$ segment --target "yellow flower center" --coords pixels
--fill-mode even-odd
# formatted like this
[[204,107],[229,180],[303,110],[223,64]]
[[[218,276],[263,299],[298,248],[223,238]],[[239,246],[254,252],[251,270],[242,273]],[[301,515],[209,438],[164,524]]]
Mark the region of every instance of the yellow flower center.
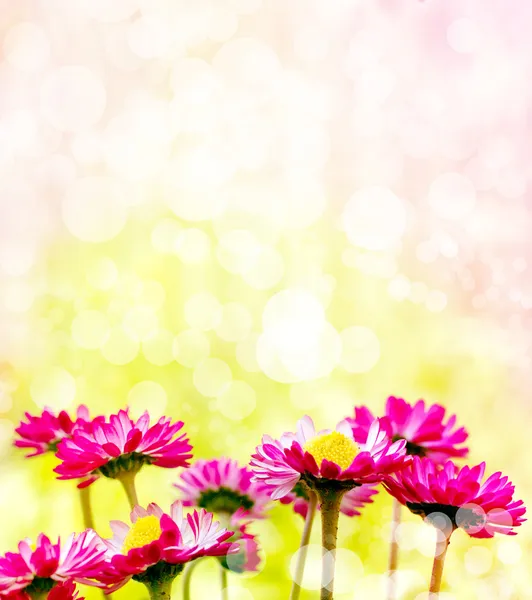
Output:
[[140,548],[154,541],[158,540],[162,532],[159,519],[154,515],[150,516],[139,518],[134,524],[125,538],[123,548],[123,554],[126,555],[131,549]]
[[358,449],[355,443],[345,435],[336,431],[318,436],[306,442],[304,450],[313,456],[318,466],[321,467],[322,460],[325,459],[336,464],[344,470],[350,467],[358,452]]

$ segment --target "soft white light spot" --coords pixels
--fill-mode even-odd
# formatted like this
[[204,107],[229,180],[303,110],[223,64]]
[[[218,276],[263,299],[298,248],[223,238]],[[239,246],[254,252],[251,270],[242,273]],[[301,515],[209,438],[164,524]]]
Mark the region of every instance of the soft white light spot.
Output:
[[209,259],[211,242],[209,236],[202,230],[194,228],[184,229],[179,235],[175,244],[175,252],[185,264],[199,264]]
[[49,74],[42,85],[40,92],[40,102],[43,115],[57,130],[69,132],[77,132],[85,130],[97,123],[102,116],[106,105],[106,91],[100,79],[88,67],[78,66],[64,66],[58,68]]
[[124,190],[118,182],[110,177],[98,176],[81,178],[68,188],[66,195],[63,200],[62,209],[63,219],[68,230],[76,237],[84,241],[96,243],[107,241],[118,235],[123,228],[127,219],[126,200]]
[[403,201],[387,188],[374,186],[357,191],[345,206],[342,216],[342,223],[349,240],[353,245],[362,247],[371,250],[385,250],[395,246],[400,240],[406,229],[406,211]]
[[263,332],[259,338],[257,348],[257,360],[264,373],[274,380],[286,383],[292,383],[328,376],[337,364],[341,354],[341,342],[338,333],[325,319],[323,307],[314,295],[304,290],[296,289],[288,289],[278,293],[268,301],[263,314]]
[[[295,581],[303,588],[307,590],[319,590],[321,586],[322,560],[322,549],[321,545],[310,544],[303,549],[301,547],[297,552],[292,555],[289,566],[291,579]],[[304,571],[302,580],[296,581],[296,565],[298,561],[298,554],[306,549],[306,558]],[[325,557],[327,572],[332,574],[335,571],[333,570],[334,560],[331,553],[327,552]],[[330,583],[327,580],[326,584]]]
[[210,353],[210,343],[208,337],[200,331],[192,329],[183,331],[176,336],[173,343],[173,356],[176,361],[185,367],[192,368],[206,359]]
[[190,327],[204,331],[208,331],[215,328],[221,320],[222,314],[222,308],[220,302],[210,292],[199,292],[190,297],[185,304],[185,319]]
[[231,370],[227,364],[220,359],[214,358],[208,358],[196,366],[193,376],[194,384],[196,388],[203,396],[210,397],[216,397],[224,393],[230,386],[232,379],[232,375]]
[[335,577],[334,588],[336,593],[341,594],[347,594],[352,592],[353,588],[353,582],[358,580],[364,575],[364,568],[361,560],[355,552],[344,548],[340,548],[336,550],[335,561]]
[[135,54],[144,59],[158,58],[163,57],[168,50],[172,40],[168,22],[161,18],[149,15],[137,19],[130,25],[127,36],[129,45],[131,49]]
[[5,37],[3,45],[4,54],[10,65],[19,70],[29,72],[36,71],[43,67],[48,61],[50,53],[50,45],[45,33],[39,25],[31,22],[22,22],[10,28]]
[[340,335],[342,343],[342,353],[340,363],[348,372],[355,373],[363,373],[369,371],[376,365],[380,358],[380,343],[378,338],[372,330],[366,327],[360,326],[353,326],[342,331]]
[[166,392],[162,386],[154,381],[147,380],[138,383],[131,388],[128,394],[127,400],[127,404],[130,409],[133,418],[137,418],[148,409],[152,419],[157,419],[164,415],[168,400]]
[[428,309],[432,312],[439,312],[443,311],[447,304],[447,297],[445,293],[441,291],[437,290],[432,290],[427,294],[426,301],[426,305]]
[[130,335],[120,327],[113,328],[101,349],[101,353],[106,360],[112,364],[119,365],[124,365],[129,363],[134,360],[138,353],[139,349],[139,343],[137,338]]
[[[243,273],[243,277],[246,282],[251,287],[258,290],[267,290],[277,285],[283,277],[285,270],[283,258],[279,251],[275,248],[268,246],[261,246],[258,251],[254,253],[252,263],[246,267]],[[229,259],[226,255],[224,258]]]
[[221,236],[216,252],[217,259],[224,268],[231,273],[238,274],[249,272],[253,267],[255,261],[261,251],[261,247],[256,238],[250,231],[241,229],[229,231]]
[[132,338],[136,338],[140,340],[146,340],[156,332],[158,328],[158,318],[154,311],[150,307],[140,306],[136,306],[127,311],[124,317],[123,324],[124,329]]
[[159,366],[163,366],[168,364],[174,360],[173,351],[174,337],[171,332],[163,329],[160,329],[145,339],[142,344],[142,351],[147,360],[152,364]]
[[477,576],[487,573],[491,568],[493,561],[492,553],[489,549],[481,546],[473,546],[466,551],[464,558],[466,570],[471,574]]
[[248,336],[252,326],[252,317],[246,306],[236,302],[231,302],[223,306],[221,319],[216,328],[217,335],[224,340],[230,342],[235,342],[243,340]]
[[47,407],[57,411],[68,408],[75,398],[76,394],[76,383],[72,375],[64,369],[60,367],[52,367],[37,374],[32,381],[30,385],[30,394],[35,403],[41,408]]
[[162,253],[171,254],[175,251],[175,246],[182,230],[182,226],[177,220],[167,218],[159,221],[152,231],[151,238],[152,244],[157,251]]
[[159,103],[153,107],[136,109],[117,116],[110,121],[105,131],[104,142],[104,152],[106,161],[113,172],[127,180],[135,182],[145,180],[156,175],[164,168],[170,150],[171,138],[168,127],[164,103]]
[[522,550],[520,545],[517,541],[510,539],[503,539],[498,543],[497,554],[499,560],[505,564],[516,564],[521,560],[522,556]]
[[72,336],[76,344],[81,347],[87,349],[98,349],[104,344],[109,334],[109,323],[106,315],[96,310],[84,310],[77,314],[72,323]]
[[429,204],[434,212],[441,218],[451,220],[459,220],[467,216],[474,208],[476,201],[476,192],[475,188],[469,179],[460,173],[449,172],[438,176],[432,183],[429,190]]
[[390,282],[388,286],[388,292],[394,299],[399,300],[403,300],[409,297],[411,287],[411,283],[409,279],[405,276],[401,275],[396,275]]
[[481,40],[480,33],[475,22],[467,18],[459,18],[452,22],[447,31],[447,40],[450,47],[458,53],[468,54],[476,51]]
[[115,263],[110,259],[105,257],[96,260],[88,266],[86,273],[87,280],[93,288],[101,290],[109,290],[115,285],[118,274]]
[[237,421],[244,419],[252,413],[256,407],[256,395],[255,391],[250,385],[243,381],[232,381],[228,388],[217,397],[217,407],[221,414],[232,420]]

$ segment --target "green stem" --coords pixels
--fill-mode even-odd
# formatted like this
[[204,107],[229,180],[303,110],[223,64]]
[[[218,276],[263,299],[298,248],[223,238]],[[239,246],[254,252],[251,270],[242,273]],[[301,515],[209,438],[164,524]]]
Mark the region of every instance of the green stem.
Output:
[[401,505],[397,499],[393,498],[392,521],[389,559],[388,568],[388,594],[387,596],[388,600],[395,600],[396,596],[396,586],[395,575],[397,570],[399,549],[396,538],[401,519]]
[[221,599],[224,600],[228,600],[229,597],[227,587],[228,584],[227,579],[227,573],[226,569],[222,566],[220,564],[220,572],[221,594]]
[[320,600],[333,600],[335,560],[338,528],[341,501],[346,490],[328,489],[324,488],[319,490],[322,527],[322,549],[323,555],[322,576]]
[[[84,527],[87,529],[95,529],[95,525],[93,516],[91,496],[91,486],[87,486],[87,487],[79,489],[80,502],[81,506]],[[106,594],[102,589],[102,594],[105,599],[109,600],[113,599],[111,594]]]
[[94,529],[94,520],[92,511],[91,494],[91,487],[89,486],[84,488],[79,489],[80,501],[82,511],[84,527],[88,529]]
[[446,554],[450,541],[450,534],[442,543],[439,539],[436,544],[435,556],[432,571],[429,592],[430,598],[435,600],[439,597]]
[[196,559],[188,564],[185,569],[183,576],[183,600],[190,600],[191,596],[190,594],[191,582],[192,573],[200,559]]
[[145,584],[149,592],[151,600],[171,600],[172,593],[172,589],[173,579],[170,580],[162,581],[155,584]]
[[308,546],[311,534],[315,514],[317,505],[317,497],[315,493],[309,490],[308,492],[308,508],[299,549],[297,556],[297,561],[289,600],[299,600],[301,589],[300,585],[303,578],[306,560],[308,552]]
[[120,475],[119,480],[122,484],[127,496],[131,509],[134,509],[139,503],[135,483],[137,472],[125,472]]

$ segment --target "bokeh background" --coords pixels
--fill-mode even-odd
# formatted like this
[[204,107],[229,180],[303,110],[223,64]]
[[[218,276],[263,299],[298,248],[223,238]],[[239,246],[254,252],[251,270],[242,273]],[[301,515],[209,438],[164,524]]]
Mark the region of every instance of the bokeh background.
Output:
[[[124,408],[183,419],[198,457],[229,455],[246,462],[263,433],[281,434],[306,412],[326,428],[365,402],[378,414],[389,394],[444,403],[470,431],[471,462],[487,461],[489,471],[504,470],[516,484],[517,496],[532,501],[529,443],[531,420],[532,241],[530,137],[531,119],[532,5],[514,0],[1,0],[0,5],[0,416],[0,550],[11,550],[22,536],[67,534],[82,527],[73,484],[54,480],[52,456],[27,461],[11,447],[14,428],[25,410],[70,409],[85,402],[95,414]],[[445,600],[532,599],[531,529],[526,523],[515,538],[471,540],[460,531],[454,536],[446,568]],[[341,521],[337,600],[383,598],[391,502],[383,492],[361,518]],[[262,600],[288,597],[290,556],[297,549],[302,522],[288,507],[277,506],[271,519],[257,525],[265,557],[259,574],[231,578],[231,600]],[[401,533],[400,598],[420,598],[429,578],[433,545],[430,529],[414,516],[406,516]],[[107,520],[128,514],[121,488],[113,481],[99,481],[94,488],[99,533],[108,534]],[[140,499],[168,505],[176,496],[170,486],[177,473],[153,468],[140,474]],[[200,566],[193,590],[196,598],[218,597],[215,565]],[[316,598],[317,553],[312,554],[305,599]],[[143,599],[144,588],[134,583],[115,597]]]

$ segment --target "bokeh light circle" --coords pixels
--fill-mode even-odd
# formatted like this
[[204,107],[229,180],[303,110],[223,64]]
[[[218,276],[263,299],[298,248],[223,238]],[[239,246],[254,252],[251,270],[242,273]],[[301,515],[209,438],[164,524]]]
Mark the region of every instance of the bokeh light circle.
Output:
[[249,416],[255,410],[257,402],[255,390],[247,383],[243,381],[236,380],[231,382],[229,386],[217,397],[217,408],[221,414],[234,421],[239,421]]
[[61,367],[50,367],[36,374],[30,385],[30,394],[34,402],[41,408],[49,407],[53,410],[58,411],[68,408],[74,400],[76,396],[76,381],[69,371]]
[[196,366],[193,375],[193,379],[195,387],[203,396],[210,397],[216,397],[222,395],[230,386],[232,379],[232,375],[230,367],[223,360],[216,358],[207,358]]
[[429,190],[429,204],[436,215],[444,219],[451,220],[458,220],[467,216],[474,209],[476,202],[476,190],[472,183],[465,175],[455,172],[450,172],[439,175],[432,183]]
[[194,329],[190,329],[181,332],[174,338],[173,347],[173,356],[176,361],[185,367],[192,368],[206,359],[210,353],[210,343],[208,337],[200,331]]
[[127,404],[131,411],[132,417],[138,417],[148,409],[152,419],[157,419],[164,415],[168,401],[167,395],[165,390],[159,383],[149,380],[145,380],[134,385],[130,390],[127,397]]
[[78,180],[69,187],[63,200],[62,209],[63,220],[67,228],[75,237],[87,242],[99,243],[110,240],[120,233],[126,222],[127,218],[126,199],[124,190],[118,182],[110,177],[98,176],[90,176]]
[[5,36],[3,46],[4,54],[9,64],[20,71],[32,72],[40,69],[47,63],[50,53],[50,44],[45,32],[40,25],[32,22],[23,22],[17,24],[10,28]]
[[97,123],[101,118],[104,112],[106,104],[106,90],[101,80],[93,71],[83,66],[64,66],[58,68],[50,73],[43,82],[40,92],[40,99],[41,111],[50,124],[60,131],[71,132],[78,132],[86,130]]
[[342,216],[342,223],[349,240],[353,245],[372,250],[385,250],[394,247],[401,239],[406,229],[407,221],[407,215],[404,202],[387,188],[375,186],[356,191],[344,208]]
[[101,348],[101,352],[104,358],[110,363],[116,365],[124,365],[129,363],[135,359],[139,350],[139,342],[137,337],[132,336],[121,327],[114,327],[111,330],[107,339]]
[[109,334],[110,325],[106,315],[99,311],[93,310],[84,310],[77,314],[72,323],[72,336],[76,344],[82,348],[89,349],[98,349],[104,344]]

